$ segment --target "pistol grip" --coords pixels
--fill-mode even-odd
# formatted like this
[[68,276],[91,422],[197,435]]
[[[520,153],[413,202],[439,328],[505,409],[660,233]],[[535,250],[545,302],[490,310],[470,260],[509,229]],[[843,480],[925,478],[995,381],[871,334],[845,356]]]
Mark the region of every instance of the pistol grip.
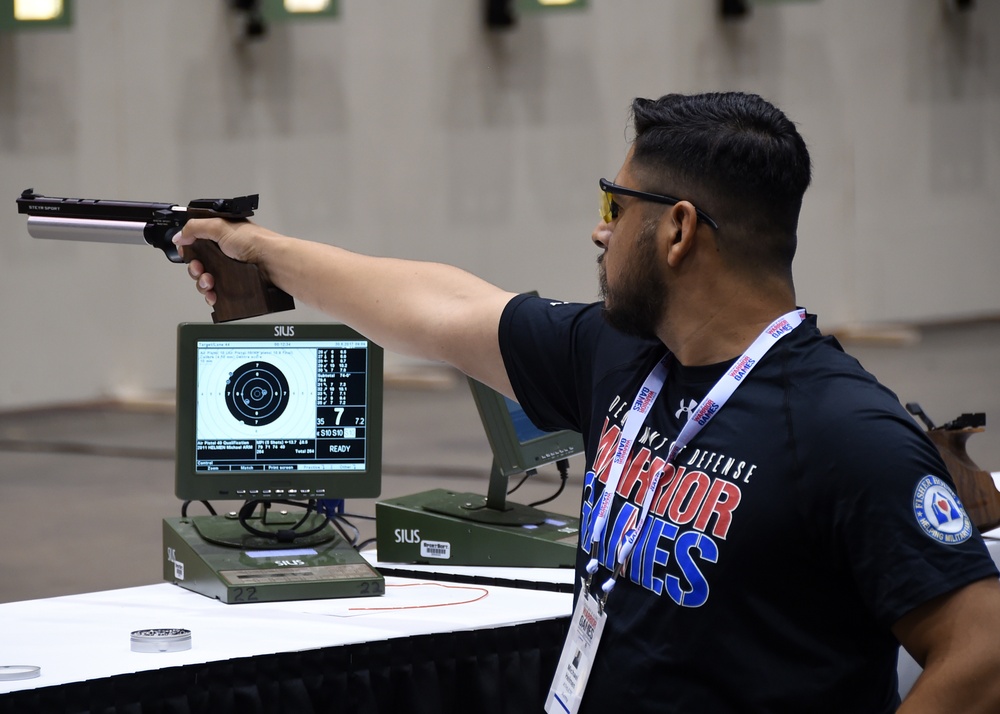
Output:
[[235,260],[225,255],[214,241],[198,240],[193,244],[184,247],[183,258],[185,263],[197,258],[214,277],[217,298],[212,315],[213,322],[218,323],[294,309],[295,305],[291,296],[267,282],[256,265]]

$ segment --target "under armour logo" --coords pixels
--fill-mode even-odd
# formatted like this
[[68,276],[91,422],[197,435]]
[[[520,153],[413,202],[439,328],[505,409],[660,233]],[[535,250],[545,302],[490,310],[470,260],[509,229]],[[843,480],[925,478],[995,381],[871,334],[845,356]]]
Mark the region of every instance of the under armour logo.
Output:
[[675,413],[675,418],[680,418],[682,414],[687,414],[688,419],[693,411],[698,406],[698,402],[692,399],[686,406],[682,398],[680,402],[680,408]]

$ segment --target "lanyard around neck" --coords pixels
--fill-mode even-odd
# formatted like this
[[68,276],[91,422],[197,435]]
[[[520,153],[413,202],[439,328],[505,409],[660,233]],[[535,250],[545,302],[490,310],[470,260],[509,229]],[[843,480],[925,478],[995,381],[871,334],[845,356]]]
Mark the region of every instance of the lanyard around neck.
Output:
[[[805,310],[795,310],[778,318],[766,328],[709,391],[689,417],[677,438],[671,445],[664,466],[656,472],[645,493],[639,518],[623,536],[616,555],[616,566],[612,577],[601,586],[606,596],[614,586],[614,581],[626,562],[643,527],[661,477],[679,453],[708,423],[721,409],[753,368],[776,342],[796,328],[806,317]],[[625,420],[591,530],[590,546],[591,558],[586,567],[591,577],[599,565],[594,551],[606,528],[611,504],[636,437],[655,401],[662,391],[669,368],[669,354],[655,366],[642,385]]]

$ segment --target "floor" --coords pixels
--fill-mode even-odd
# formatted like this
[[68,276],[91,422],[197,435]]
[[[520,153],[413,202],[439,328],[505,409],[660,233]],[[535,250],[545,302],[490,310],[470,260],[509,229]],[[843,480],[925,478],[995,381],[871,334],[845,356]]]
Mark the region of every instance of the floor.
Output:
[[[173,409],[167,404],[86,404],[0,414],[0,539],[0,603],[153,583],[161,580],[161,518],[180,515],[180,504],[173,495]],[[918,402],[933,422],[943,424],[966,412],[986,412],[988,430],[969,439],[968,454],[985,471],[1000,471],[1000,442],[989,428],[1000,411],[1000,320],[844,337],[845,348],[899,396],[901,403]],[[444,368],[430,369],[418,379],[391,379],[385,394],[383,497],[398,496],[438,487],[485,493],[492,456],[465,379]],[[555,492],[560,478],[550,466],[528,481],[515,500],[523,503],[539,500]],[[561,513],[574,513],[584,465],[579,457],[571,460],[570,487],[545,509]],[[374,515],[374,499],[347,502],[363,540],[374,537],[374,523],[361,517]]]

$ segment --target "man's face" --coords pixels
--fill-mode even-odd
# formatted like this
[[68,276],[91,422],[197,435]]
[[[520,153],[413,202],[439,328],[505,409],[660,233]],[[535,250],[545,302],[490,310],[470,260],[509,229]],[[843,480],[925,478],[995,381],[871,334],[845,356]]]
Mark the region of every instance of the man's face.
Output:
[[[657,241],[657,231],[665,207],[628,197],[611,196],[618,206],[617,218],[608,223],[600,221],[593,234],[593,241],[604,250],[598,258],[600,292],[605,304],[604,317],[616,328],[628,334],[654,339],[666,308],[667,288],[661,269]],[[629,169],[631,153],[613,183],[630,188],[640,188]]]
[[[661,321],[666,306],[667,288],[660,269],[656,238],[659,220],[647,218],[631,229],[635,234],[633,239],[627,239],[621,234],[622,228],[615,230],[612,244],[598,257],[600,293],[605,305],[604,316],[612,326],[628,334],[646,338],[656,338],[656,331]],[[612,275],[608,275],[608,255],[615,253]]]

